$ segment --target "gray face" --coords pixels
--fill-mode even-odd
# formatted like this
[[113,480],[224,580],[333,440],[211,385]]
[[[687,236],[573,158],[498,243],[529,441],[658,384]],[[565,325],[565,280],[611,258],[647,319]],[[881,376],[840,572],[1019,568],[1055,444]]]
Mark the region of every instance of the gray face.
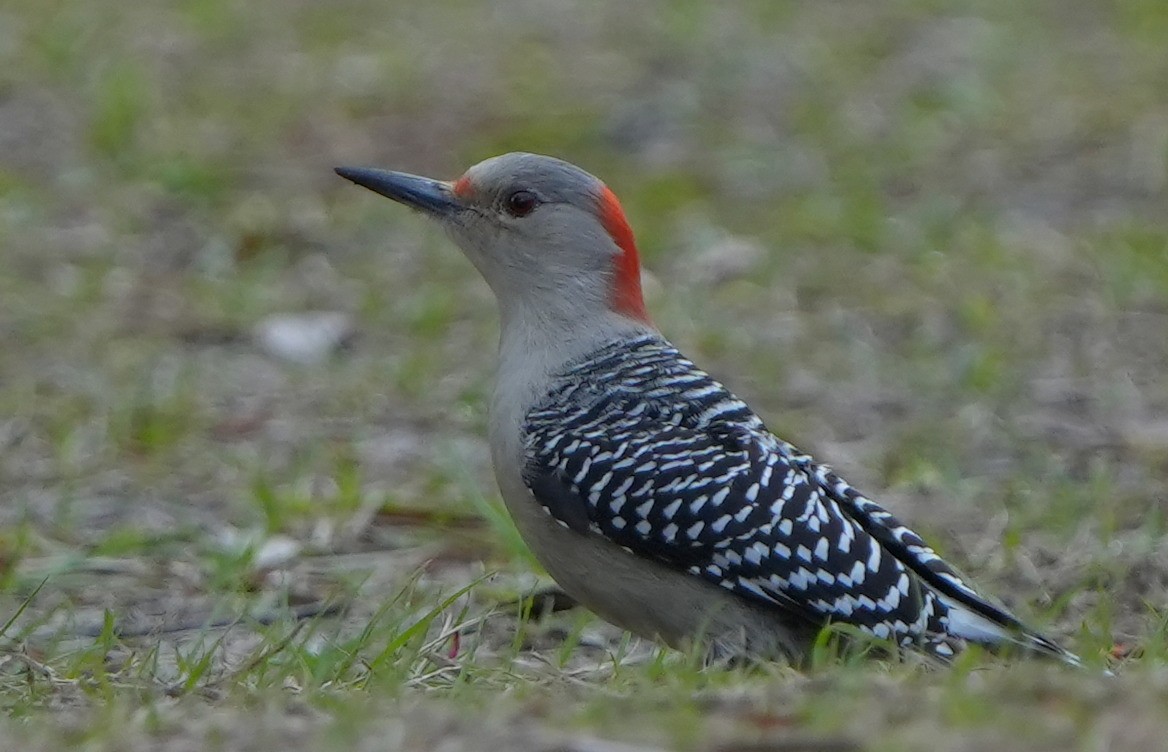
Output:
[[576,166],[555,158],[523,153],[512,153],[489,159],[469,169],[451,188],[461,208],[445,217],[447,230],[491,283],[499,273],[523,276],[527,271],[538,271],[540,277],[607,273],[618,250],[598,217],[603,182]]
[[528,154],[510,154],[490,159],[471,168],[454,186],[466,209],[451,216],[445,227],[495,292],[506,318],[511,310],[539,311],[553,315],[559,310],[567,318],[595,315],[610,308],[616,259],[621,252],[600,218],[603,182],[588,173],[562,160]]

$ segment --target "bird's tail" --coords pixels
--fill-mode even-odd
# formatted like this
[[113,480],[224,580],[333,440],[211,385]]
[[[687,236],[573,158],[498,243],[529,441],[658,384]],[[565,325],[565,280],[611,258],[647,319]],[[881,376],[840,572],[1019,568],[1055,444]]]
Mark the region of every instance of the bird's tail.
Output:
[[995,621],[963,604],[950,599],[945,599],[948,610],[948,621],[947,628],[949,636],[990,648],[999,648],[1012,645],[1033,653],[1054,658],[1073,666],[1082,668],[1083,664],[1080,658],[1043,635],[1016,624],[1004,625]]

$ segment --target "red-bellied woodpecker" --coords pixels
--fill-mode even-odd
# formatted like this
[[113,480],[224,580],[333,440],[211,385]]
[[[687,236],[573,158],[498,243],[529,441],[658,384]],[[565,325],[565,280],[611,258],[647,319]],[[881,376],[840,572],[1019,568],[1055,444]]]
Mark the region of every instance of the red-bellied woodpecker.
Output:
[[977,593],[913,531],[820,463],[771,434],[749,407],[677,351],[649,321],[641,295],[639,262],[632,232],[616,196],[599,179],[569,163],[549,157],[516,153],[485,160],[451,183],[378,169],[338,168],[340,176],[437,219],[485,278],[497,297],[501,314],[500,363],[491,409],[490,444],[497,479],[509,512],[531,550],[565,591],[607,620],[630,631],[677,646],[699,642],[715,652],[802,659],[825,623],[841,623],[904,647],[947,659],[969,642],[993,647],[1011,644],[1078,664],[1077,658]]

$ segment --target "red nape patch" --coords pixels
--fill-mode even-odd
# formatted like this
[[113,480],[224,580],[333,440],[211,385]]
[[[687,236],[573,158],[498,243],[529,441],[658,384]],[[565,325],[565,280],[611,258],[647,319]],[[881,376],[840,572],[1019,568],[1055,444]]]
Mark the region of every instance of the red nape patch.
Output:
[[639,258],[633,233],[618,199],[606,185],[599,195],[599,217],[605,229],[622,252],[615,262],[615,275],[613,291],[613,306],[615,310],[630,317],[649,323],[642,295]]
[[452,190],[455,196],[465,199],[472,193],[473,187],[469,179],[465,174],[454,182]]

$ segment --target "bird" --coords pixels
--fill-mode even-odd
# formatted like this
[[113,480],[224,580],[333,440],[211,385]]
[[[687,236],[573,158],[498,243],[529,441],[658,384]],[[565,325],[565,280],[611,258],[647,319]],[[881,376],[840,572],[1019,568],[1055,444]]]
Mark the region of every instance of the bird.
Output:
[[947,664],[971,644],[1038,654],[1081,666],[1080,659],[977,590],[913,530],[818,461],[772,433],[749,406],[681,353],[650,320],[641,291],[641,268],[635,237],[618,197],[602,180],[565,160],[531,153],[510,153],[480,161],[453,182],[371,167],[336,167],[337,175],[435,219],[487,282],[497,301],[501,324],[488,436],[496,479],[508,512],[535,557],[562,589],[583,606],[625,631],[684,650],[702,648],[707,656],[806,663],[825,628],[885,646],[893,653]]

